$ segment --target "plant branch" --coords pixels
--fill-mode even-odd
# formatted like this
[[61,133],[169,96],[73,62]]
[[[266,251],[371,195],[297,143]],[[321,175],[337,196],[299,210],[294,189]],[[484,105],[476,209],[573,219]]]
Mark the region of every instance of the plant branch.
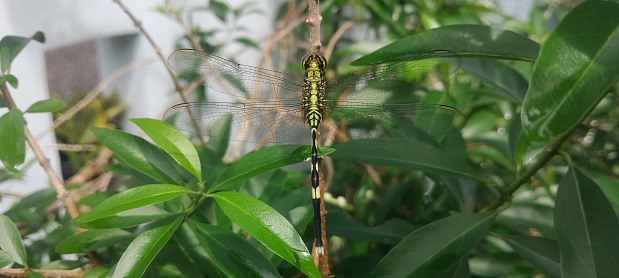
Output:
[[570,136],[577,126],[574,127],[556,140],[540,155],[532,166],[528,168],[521,174],[516,177],[515,180],[502,190],[500,192],[501,194],[499,198],[498,198],[486,208],[481,211],[485,211],[494,210],[510,200],[513,193],[530,179],[533,175],[547,164],[557,153],[561,146]]
[[[53,169],[49,161],[43,152],[40,146],[26,124],[24,127],[24,132],[28,143],[40,164],[49,178],[57,193],[58,199],[62,200],[72,219],[73,219],[79,216],[79,212],[69,193],[66,189],[62,180]],[[0,89],[6,100],[8,108],[11,110],[17,108],[10,92],[4,83],[0,84]]]
[[[183,93],[183,89],[170,66],[168,65],[167,60],[162,53],[161,48],[157,45],[152,37],[146,30],[143,26],[142,22],[128,9],[121,0],[111,0],[115,3],[126,13],[133,22],[136,27],[145,37],[151,46],[152,46],[160,60],[161,60],[165,67],[174,84],[175,90],[180,96],[183,102],[189,102]],[[205,145],[204,139],[201,135],[197,134],[197,136],[201,144],[201,145]],[[194,117],[190,117],[194,126],[199,130],[198,125]]]
[[322,20],[322,16],[320,14],[319,4],[319,0],[309,0],[309,5],[308,7],[309,15],[306,22],[310,27],[309,31],[310,53],[320,53],[320,49],[322,45],[320,41],[320,25]]
[[0,269],[0,277],[16,277],[14,278],[23,277],[27,277],[29,273],[33,273],[34,272],[44,276],[42,277],[58,277],[69,278],[76,277],[76,278],[80,277],[84,274],[83,271],[65,270],[57,270],[35,269],[29,269],[23,268],[21,269]]

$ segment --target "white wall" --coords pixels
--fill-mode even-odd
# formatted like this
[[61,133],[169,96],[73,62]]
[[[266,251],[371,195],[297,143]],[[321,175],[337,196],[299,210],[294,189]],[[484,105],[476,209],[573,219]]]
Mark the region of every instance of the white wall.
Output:
[[[31,104],[37,101],[49,98],[45,68],[44,53],[48,50],[93,39],[107,38],[124,35],[135,34],[134,39],[103,40],[98,43],[101,79],[118,68],[133,61],[154,56],[154,51],[127,16],[112,0],[57,0],[53,1],[37,0],[0,0],[0,37],[11,35],[29,37],[37,31],[44,32],[47,40],[45,44],[34,42],[28,45],[13,63],[12,73],[19,78],[20,88],[11,90],[19,108],[24,110]],[[109,87],[106,91],[117,89],[123,93],[123,101],[131,105],[127,113],[128,118],[141,117],[160,118],[167,107],[179,101],[172,92],[173,84],[160,61],[132,71]],[[155,5],[162,4],[164,0],[124,0],[125,4],[141,21],[166,56],[173,50],[173,42],[182,36],[181,28],[172,21],[154,11]],[[255,0],[264,14],[249,16],[240,22],[251,29],[247,36],[262,42],[272,31],[275,11],[282,1]],[[23,180],[17,181],[13,180],[0,183],[0,192],[12,192],[26,194],[49,186],[48,179],[39,165],[34,165],[27,172]],[[29,127],[35,135],[51,124],[51,115],[47,114],[26,115]],[[256,65],[260,58],[258,51],[248,51],[236,59],[245,64]],[[189,0],[185,1],[171,1],[177,7],[203,5],[206,1]],[[57,152],[53,150],[46,152],[46,156],[51,160],[55,170],[60,171]],[[216,19],[205,17],[197,19],[203,27],[215,28]],[[4,197],[0,203],[0,212],[5,211],[14,200]],[[55,141],[54,136],[50,134],[38,142],[43,145],[52,145]],[[236,7],[250,0],[229,0],[229,5]],[[129,122],[126,126],[128,131],[137,133],[137,129]],[[6,113],[6,109],[1,109],[0,114]],[[29,152],[27,159],[34,159]],[[238,51],[238,48],[227,52]]]

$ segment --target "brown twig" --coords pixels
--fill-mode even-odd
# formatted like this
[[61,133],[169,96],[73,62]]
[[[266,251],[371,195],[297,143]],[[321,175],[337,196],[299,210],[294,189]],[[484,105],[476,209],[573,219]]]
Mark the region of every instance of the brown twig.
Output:
[[310,49],[310,53],[319,53],[322,45],[320,41],[320,25],[322,20],[322,16],[320,14],[319,4],[319,0],[309,0],[309,5],[308,7],[309,15],[306,21],[306,23],[310,26],[309,35]]
[[30,273],[35,272],[40,274],[44,277],[61,277],[65,278],[80,277],[85,273],[83,271],[65,270],[57,270],[35,269],[27,269],[23,268],[21,269],[0,269],[0,277],[9,277],[13,278],[26,277]]
[[[75,203],[71,197],[70,193],[66,189],[62,180],[53,169],[49,161],[43,152],[37,141],[26,124],[24,127],[25,138],[40,164],[49,178],[51,183],[56,191],[58,199],[62,201],[72,219],[77,218],[80,214]],[[0,86],[0,90],[6,100],[8,108],[11,110],[17,108],[8,88],[3,82]],[[93,251],[86,254],[93,266],[99,266],[101,263],[96,253]],[[66,276],[52,275],[44,275],[47,277],[80,277],[79,273],[74,271],[69,271]],[[28,270],[24,269],[7,276],[12,277],[26,277]],[[84,229],[77,227],[77,233],[84,231]],[[52,273],[58,273],[53,270]]]
[[[168,64],[167,61],[160,48],[153,39],[143,26],[142,22],[128,9],[121,0],[111,0],[115,3],[126,13],[133,22],[136,27],[145,37],[151,46],[152,46],[160,60],[162,61],[166,69],[174,84],[175,90],[179,95],[183,102],[188,102],[187,99],[183,93],[183,88],[177,78],[173,71]],[[197,134],[197,136],[201,144],[201,145],[205,145],[204,139],[201,135]],[[199,124],[195,121],[195,117],[190,117],[194,126],[199,130],[198,125]]]
[[324,57],[325,56],[327,60],[329,60],[331,56],[336,44],[346,31],[351,28],[355,26],[355,22],[353,21],[348,21],[342,25],[331,37],[324,53]]
[[[24,127],[24,132],[28,143],[40,164],[49,178],[57,193],[57,197],[63,202],[72,219],[73,219],[79,216],[79,212],[75,203],[71,200],[69,192],[66,189],[62,180],[53,169],[49,161],[43,152],[40,146],[26,124]],[[7,102],[7,105],[10,110],[17,108],[10,92],[4,83],[0,84],[0,88]]]

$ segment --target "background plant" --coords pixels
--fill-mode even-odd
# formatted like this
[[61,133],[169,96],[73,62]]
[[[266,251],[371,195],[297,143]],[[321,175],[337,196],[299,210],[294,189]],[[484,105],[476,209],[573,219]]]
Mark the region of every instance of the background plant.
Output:
[[[356,3],[330,1],[323,4],[323,43],[335,76],[351,70],[347,62],[390,42],[394,42],[352,63],[358,65],[395,62],[428,51],[447,48],[463,57],[462,73],[445,84],[440,93],[433,89],[413,95],[416,102],[449,104],[463,110],[470,120],[461,134],[451,134],[435,143],[419,142],[365,149],[343,144],[321,149],[328,174],[325,178],[331,198],[327,216],[330,268],[321,262],[320,274],[305,249],[312,239],[306,170],[281,170],[285,166],[304,161],[309,153],[306,146],[279,146],[260,149],[228,164],[222,160],[229,143],[211,139],[205,147],[194,147],[182,134],[156,120],[133,119],[155,144],[133,135],[109,129],[93,129],[96,136],[112,151],[119,162],[109,169],[126,177],[118,194],[111,190],[80,199],[93,209],[72,222],[55,211],[45,220],[23,212],[44,210],[55,198],[52,190],[31,195],[0,220],[8,240],[1,242],[11,261],[37,268],[44,264],[41,250],[59,259],[58,253],[99,254],[106,264],[115,264],[114,274],[209,276],[294,276],[300,271],[309,276],[324,275],[330,271],[338,276],[397,276],[434,277],[439,275],[489,277],[501,276],[610,277],[618,271],[617,174],[617,99],[616,82],[619,75],[617,3],[592,0],[579,5],[556,6],[536,5],[529,23],[523,23],[475,2],[425,1],[409,5],[396,1],[363,1]],[[307,29],[298,19],[305,10],[292,1],[282,6],[275,36],[265,46],[265,62],[285,71],[305,54],[302,47]],[[25,223],[26,231],[47,231],[45,240],[31,242],[25,253],[12,223]],[[185,45],[219,46],[211,41],[209,32],[190,27]],[[222,20],[243,13],[218,1],[207,8]],[[21,143],[19,115],[0,128]],[[7,166],[21,164],[14,150],[3,149],[3,161]],[[341,34],[355,26],[367,28],[361,39]],[[67,261],[55,260],[52,265],[86,266],[87,259]],[[162,5],[161,9],[183,24],[181,11]],[[112,270],[106,265],[87,272],[95,277]],[[73,225],[89,229],[57,243],[65,236],[73,233]],[[286,242],[280,239],[294,229],[302,235]],[[511,32],[482,26],[503,24]],[[3,80],[15,85],[15,79],[3,71]],[[49,220],[62,227],[50,232]],[[276,226],[266,225],[267,219],[276,219]],[[47,243],[47,249],[37,248],[37,244]],[[266,156],[274,162],[265,165]]]

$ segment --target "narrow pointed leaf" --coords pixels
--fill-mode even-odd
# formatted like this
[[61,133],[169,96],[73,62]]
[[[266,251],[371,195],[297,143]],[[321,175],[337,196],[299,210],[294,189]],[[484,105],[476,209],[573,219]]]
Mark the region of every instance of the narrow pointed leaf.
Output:
[[141,277],[154,258],[168,241],[182,222],[184,218],[184,214],[179,214],[163,220],[155,224],[147,230],[139,234],[126,249],[119,261],[112,277]]
[[15,224],[11,220],[11,219],[4,215],[0,215],[0,248],[8,253],[12,258],[16,262],[27,267],[27,260],[26,251],[22,241],[21,237],[17,228]]
[[519,102],[522,102],[528,87],[528,81],[517,71],[511,67],[499,61],[491,59],[478,58],[480,59],[463,59],[462,69],[468,73],[497,88],[506,96],[510,97]]
[[619,79],[619,16],[619,4],[608,1],[585,1],[571,11],[550,35],[543,46],[533,70],[529,88],[523,103],[521,119],[522,123],[522,130],[515,156],[518,165],[525,165],[534,162],[539,154],[545,151],[555,139],[571,130],[583,120],[606,94],[606,90]]
[[519,255],[542,271],[547,275],[551,277],[561,277],[559,250],[557,241],[549,238],[528,236],[515,237],[507,238],[506,241]]
[[180,226],[174,236],[176,241],[181,249],[186,253],[193,263],[197,265],[201,269],[203,273],[207,274],[211,277],[216,278],[221,278],[226,277],[213,263],[209,256],[201,245],[197,237],[195,230],[190,227],[187,221]]
[[603,193],[595,183],[575,168],[570,168],[559,184],[555,208],[555,226],[560,253],[561,269],[563,277],[615,277],[619,271],[619,221],[613,209]]
[[292,225],[279,213],[264,203],[258,200],[243,194],[235,192],[220,192],[212,195],[222,210],[230,219],[276,254],[296,267],[310,277],[320,277],[318,270],[314,264],[309,252],[302,239]]
[[182,184],[187,182],[185,173],[189,175],[185,170],[178,166],[178,164],[166,153],[149,142],[144,139],[122,131],[102,128],[93,128],[92,131],[102,143],[112,150],[117,158],[140,172],[149,176],[163,183]]
[[120,212],[110,216],[99,218],[89,221],[82,222],[78,219],[72,222],[77,226],[88,229],[100,229],[123,228],[131,227],[157,220],[171,215],[171,213],[162,209],[157,208],[156,206],[151,205],[149,206],[141,207]]
[[[244,156],[229,167],[214,183],[209,189],[209,193],[218,190],[223,190],[234,184],[269,171],[281,168],[290,165],[305,161],[311,156],[310,147],[303,145],[279,145],[265,148],[255,151]],[[319,155],[326,155],[334,151],[334,149],[328,148],[319,148]]]
[[498,212],[487,212],[476,214],[461,214],[444,218],[426,225],[415,231],[405,238],[386,255],[385,255],[370,277],[434,277],[445,271],[445,267],[450,267],[458,263],[486,234]]
[[514,60],[535,61],[539,51],[539,45],[526,37],[507,30],[502,30],[480,25],[450,25],[433,29],[403,38],[355,61],[350,64],[356,66],[390,63],[413,59],[417,56],[439,50],[448,50],[456,53],[461,57],[482,57]]
[[166,152],[184,168],[187,170],[200,180],[202,177],[200,160],[197,151],[193,145],[181,132],[158,120],[146,118],[140,119],[132,119],[130,120],[140,127],[156,144]]
[[193,191],[180,186],[169,184],[152,184],[137,187],[121,192],[104,201],[76,219],[79,222],[87,222],[113,215],[120,212],[165,201],[172,199],[185,194],[193,193]]
[[218,267],[221,270],[231,277],[281,277],[274,266],[270,263],[268,259],[246,240],[239,235],[219,226],[198,223],[194,223],[195,228],[202,247],[206,250],[212,260]]
[[475,178],[479,177],[470,167],[461,160],[454,158],[451,154],[426,143],[419,141],[410,141],[405,143],[395,144],[382,144],[374,145],[370,148],[362,144],[340,144],[333,147],[338,151],[330,155],[332,158],[358,162],[359,163],[378,165],[387,165],[413,169],[441,175],[460,176]]
[[0,117],[0,159],[7,168],[12,171],[16,171],[15,167],[24,163],[25,157],[25,144],[24,121],[23,115],[21,111],[17,109],[13,109]]
[[132,233],[119,229],[102,229],[98,230],[90,230],[75,234],[66,238],[57,244],[55,248],[55,251],[61,254],[80,253],[84,253],[104,247],[110,246],[119,242],[120,241],[129,239],[133,237]]
[[63,100],[57,99],[47,99],[35,103],[30,106],[27,110],[26,113],[38,113],[55,112],[59,111],[64,108],[65,104]]

